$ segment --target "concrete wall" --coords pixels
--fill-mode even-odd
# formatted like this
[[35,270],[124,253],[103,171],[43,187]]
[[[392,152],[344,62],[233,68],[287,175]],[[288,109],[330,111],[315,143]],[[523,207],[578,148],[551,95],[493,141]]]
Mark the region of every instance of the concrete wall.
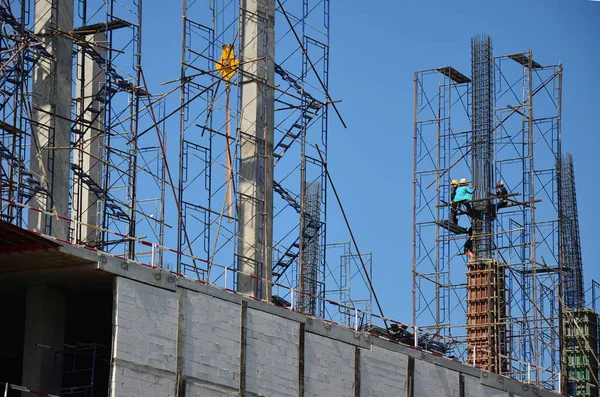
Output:
[[402,355],[377,346],[372,346],[372,350],[365,350],[361,352],[361,369],[363,373],[367,373],[370,375],[361,379],[361,395],[377,397],[393,395],[395,391],[402,390],[406,390],[407,372],[408,356]]
[[433,363],[419,360],[414,360],[414,395],[419,397],[422,396],[459,396],[459,372],[451,370]]
[[23,348],[22,383],[34,390],[44,390],[48,391],[60,389],[62,378],[57,376],[55,366],[62,364],[61,357],[56,358],[53,350],[43,346],[62,346],[64,341],[65,323],[65,295],[63,290],[45,286],[33,286],[26,289],[25,324],[25,330]]
[[182,289],[178,292],[185,300],[186,307],[185,316],[185,335],[183,345],[183,351],[184,363],[181,367],[185,378],[187,396],[223,396],[234,395],[239,383],[240,343],[240,309],[239,305]]
[[551,396],[555,394],[502,377],[479,371],[459,363],[363,334],[356,334],[351,330],[233,294],[139,266],[121,264],[113,267],[110,260],[102,267],[119,275],[115,280],[114,335],[111,386],[111,396],[353,396],[450,396],[454,397],[513,396]]
[[177,319],[177,296],[171,292],[127,279],[118,279],[115,284],[113,345],[112,352],[111,387],[113,396],[172,396],[175,386]]
[[354,383],[355,367],[354,346],[343,342],[321,336],[308,333],[306,336],[305,355],[305,396],[354,396]]

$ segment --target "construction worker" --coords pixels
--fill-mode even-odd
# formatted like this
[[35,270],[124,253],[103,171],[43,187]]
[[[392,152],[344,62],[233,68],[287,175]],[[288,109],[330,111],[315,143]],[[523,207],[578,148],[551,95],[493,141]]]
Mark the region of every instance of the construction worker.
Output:
[[502,180],[496,183],[496,196],[498,197],[498,201],[496,204],[496,209],[504,208],[504,207],[508,206],[508,201],[507,199],[508,193],[503,181]]
[[458,184],[459,184],[457,180],[452,180],[451,183],[450,195],[451,203],[451,209],[450,222],[456,224],[458,223],[458,214],[459,204],[454,202],[455,197],[457,188],[458,188]]
[[469,263],[473,260],[475,256],[473,252],[472,231],[472,227],[470,227],[467,232],[468,234],[468,238],[465,243],[464,246],[464,251],[465,255],[469,258]]
[[493,220],[496,219],[497,214],[499,209],[503,208],[507,206],[508,206],[508,198],[507,200],[508,193],[503,181],[502,180],[497,182],[496,187],[496,191],[495,195],[498,199],[498,200],[493,208],[494,210],[493,216]]
[[469,187],[466,178],[462,178],[459,183],[459,187],[457,188],[455,196],[453,202],[458,204],[462,204],[465,206],[467,215],[472,216],[472,209],[470,203],[468,202],[472,200],[472,195],[475,190],[475,186],[472,188]]

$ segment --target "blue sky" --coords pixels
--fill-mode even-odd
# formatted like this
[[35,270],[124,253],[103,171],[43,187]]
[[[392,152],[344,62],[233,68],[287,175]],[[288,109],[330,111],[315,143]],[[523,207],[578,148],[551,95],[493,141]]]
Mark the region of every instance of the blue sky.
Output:
[[600,79],[597,69],[600,64],[600,3],[579,0],[563,1],[510,1],[501,2],[481,1],[379,1],[368,7],[361,1],[332,2],[331,65],[330,92],[344,101],[338,106],[349,128],[345,131],[334,119],[330,128],[329,164],[362,251],[373,251],[374,283],[386,315],[405,321],[410,321],[412,197],[413,75],[415,70],[451,65],[468,74],[470,70],[470,37],[484,32],[492,37],[495,53],[500,55],[532,49],[535,59],[542,64],[563,63],[563,149],[574,155],[586,289],[591,285],[591,279],[600,280],[599,257],[594,247],[599,217],[595,199],[599,193],[595,171],[599,165],[600,137],[593,117],[600,106]]
[[[330,118],[328,163],[329,167],[362,252],[373,252],[374,284],[386,316],[407,322],[411,319],[411,282],[413,99],[413,72],[417,70],[450,65],[469,74],[470,66],[470,38],[476,34],[487,34],[492,37],[495,53],[500,55],[532,49],[535,60],[543,64],[563,63],[563,150],[573,153],[575,165],[585,284],[589,289],[592,279],[600,280],[599,256],[593,246],[597,241],[595,234],[600,220],[596,198],[600,192],[596,182],[600,144],[596,116],[600,105],[600,3],[582,0],[459,1],[331,0],[331,25],[330,96],[342,100],[338,107],[348,127],[344,129],[335,116]],[[144,64],[156,90],[166,90],[158,82],[177,78],[179,71],[179,41],[181,14],[180,2],[158,7],[147,1],[144,11]],[[348,239],[334,197],[330,194],[328,228],[330,240]]]

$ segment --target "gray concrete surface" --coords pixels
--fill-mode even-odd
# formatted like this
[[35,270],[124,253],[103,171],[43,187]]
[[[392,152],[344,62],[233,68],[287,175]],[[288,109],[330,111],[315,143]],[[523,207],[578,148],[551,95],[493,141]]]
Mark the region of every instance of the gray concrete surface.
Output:
[[[38,194],[30,202],[31,207],[54,212],[59,216],[68,217],[70,160],[70,127],[72,90],[72,64],[73,42],[68,36],[53,34],[58,30],[69,33],[73,28],[74,0],[35,0],[35,11],[34,32],[42,36],[44,48],[52,55],[53,59],[42,58],[33,69],[32,116],[31,170],[43,181],[42,183],[51,193],[51,199]],[[33,210],[29,210],[27,228],[67,240],[68,230],[68,223],[56,221],[53,217],[42,214]]]
[[175,386],[177,319],[177,297],[175,293],[126,279],[118,279],[115,284],[112,359],[111,388],[114,396],[131,396],[138,395],[169,396],[174,394]]
[[[558,394],[505,377],[478,370],[462,363],[368,335],[355,332],[351,329],[226,291],[119,258],[69,245],[62,245],[61,252],[78,256],[83,264],[96,259],[97,275],[114,275],[114,321],[110,396],[114,397],[159,396],[370,396],[535,397],[550,397]],[[88,274],[88,265],[82,265]]]
[[[274,30],[275,2],[266,0],[241,0],[240,5],[240,88],[241,92],[239,141],[240,147],[240,162],[238,188],[238,213],[239,225],[237,246],[239,268],[243,273],[256,275],[263,274],[263,278],[271,279],[273,219],[273,163],[274,119],[274,51],[275,39]],[[239,292],[260,297],[257,279],[240,274],[237,287]],[[263,287],[263,299],[270,301],[270,285]]]
[[[500,396],[552,396],[557,394],[484,372],[451,360],[363,334],[356,334],[350,329],[303,316],[293,312],[188,280],[181,279],[127,262],[109,258],[101,268],[124,275],[115,279],[115,342],[113,355],[112,396],[238,396],[243,375],[245,396],[461,396],[469,397]],[[247,302],[247,315],[243,319],[241,307],[243,301]],[[414,361],[413,376],[408,369],[408,361]],[[245,363],[239,363],[244,348]],[[299,338],[302,327],[305,332],[304,338]],[[354,359],[358,349],[358,365]]]
[[55,365],[60,366],[60,359],[55,364],[55,348],[62,346],[64,341],[65,321],[65,295],[61,289],[43,286],[28,287],[26,292],[25,321],[24,331],[25,330],[23,350],[22,382],[33,390],[54,390],[61,387],[61,377],[56,374]]
[[371,349],[364,349],[361,353],[361,372],[370,374],[368,377],[361,378],[361,395],[377,397],[396,395],[399,390],[406,390],[407,369],[408,357],[404,355],[395,353],[386,349],[376,346],[372,346]]

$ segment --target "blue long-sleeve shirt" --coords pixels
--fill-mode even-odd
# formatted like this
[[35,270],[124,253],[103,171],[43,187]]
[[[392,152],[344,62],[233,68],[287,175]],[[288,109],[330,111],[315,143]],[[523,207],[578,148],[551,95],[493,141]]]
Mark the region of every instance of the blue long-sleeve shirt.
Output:
[[473,194],[475,190],[467,186],[459,186],[457,189],[455,196],[453,201],[456,202],[464,201],[468,201],[472,200],[472,194]]

